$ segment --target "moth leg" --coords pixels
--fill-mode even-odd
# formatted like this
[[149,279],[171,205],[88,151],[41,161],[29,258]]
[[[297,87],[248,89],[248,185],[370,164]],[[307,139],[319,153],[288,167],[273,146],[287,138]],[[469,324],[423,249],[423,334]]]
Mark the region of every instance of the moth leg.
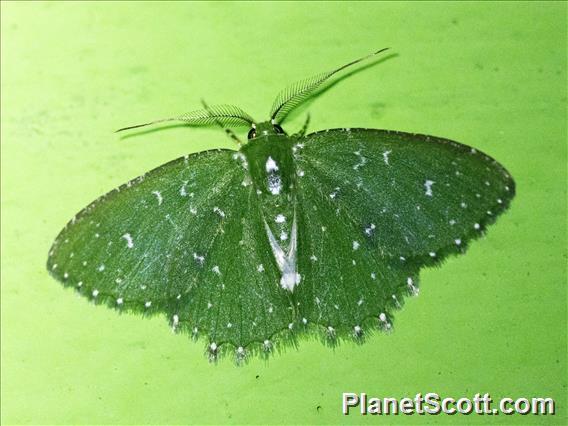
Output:
[[237,144],[239,148],[242,146],[242,142],[241,141],[231,129],[227,128],[223,128],[229,138],[230,138]]
[[306,134],[309,123],[311,118],[309,113],[308,112],[305,123],[304,121],[304,124],[298,133],[297,132],[294,136],[298,137],[302,137]]
[[[235,133],[230,129],[224,126],[222,122],[218,119],[214,118],[215,122],[224,130],[228,137],[234,141],[240,149],[242,145],[242,143]],[[201,102],[205,110],[210,113],[210,114],[213,118],[213,115],[204,99],[202,99]]]

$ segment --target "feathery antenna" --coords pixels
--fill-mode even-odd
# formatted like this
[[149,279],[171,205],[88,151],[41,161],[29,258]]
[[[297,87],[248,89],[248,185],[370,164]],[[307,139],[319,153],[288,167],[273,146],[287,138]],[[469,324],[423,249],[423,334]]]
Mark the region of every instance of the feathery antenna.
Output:
[[370,54],[355,60],[333,70],[319,74],[310,78],[298,81],[285,89],[278,94],[273,104],[271,111],[271,118],[278,123],[293,109],[305,100],[319,86],[337,73],[349,67],[376,55],[390,49],[384,48]]
[[205,109],[193,111],[179,116],[157,120],[146,123],[125,127],[115,131],[118,132],[138,128],[169,121],[178,121],[187,123],[188,125],[201,126],[206,126],[216,124],[223,126],[251,126],[255,122],[248,114],[238,107],[231,105],[217,105],[208,107]]

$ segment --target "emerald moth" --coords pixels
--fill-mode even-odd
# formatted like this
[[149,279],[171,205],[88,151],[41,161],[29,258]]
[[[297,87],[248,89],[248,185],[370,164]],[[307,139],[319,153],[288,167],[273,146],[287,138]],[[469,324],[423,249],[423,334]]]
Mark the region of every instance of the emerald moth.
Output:
[[[508,206],[514,195],[515,183],[503,166],[481,151],[447,139],[397,131],[356,128],[332,129],[306,134],[307,122],[297,134],[288,135],[281,126],[288,114],[337,73],[387,49],[383,49],[338,68],[295,83],[278,94],[268,120],[259,123],[241,109],[230,105],[205,106],[200,110],[171,118],[120,129],[125,130],[167,121],[179,121],[192,125],[220,125],[237,144],[236,150],[218,149],[187,155],[156,168],[101,196],[73,217],[54,241],[47,260],[48,271],[66,287],[72,287],[91,301],[125,312],[165,315],[174,330],[204,340],[207,356],[213,360],[226,353],[241,362],[254,354],[268,354],[297,343],[300,336],[316,335],[331,346],[344,339],[362,343],[373,330],[391,330],[394,312],[402,306],[405,297],[418,294],[419,269],[441,263],[448,255],[463,253],[471,240],[479,238]],[[249,129],[247,140],[243,144],[229,126]]]

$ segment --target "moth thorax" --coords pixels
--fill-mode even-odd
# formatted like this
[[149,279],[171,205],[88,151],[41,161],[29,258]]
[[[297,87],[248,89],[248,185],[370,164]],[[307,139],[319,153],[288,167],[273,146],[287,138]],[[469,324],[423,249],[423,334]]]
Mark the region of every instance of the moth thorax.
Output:
[[293,139],[282,135],[271,135],[273,136],[258,137],[250,141],[242,150],[245,155],[250,166],[249,171],[251,179],[260,198],[287,197],[293,192],[295,181],[295,167],[292,149]]

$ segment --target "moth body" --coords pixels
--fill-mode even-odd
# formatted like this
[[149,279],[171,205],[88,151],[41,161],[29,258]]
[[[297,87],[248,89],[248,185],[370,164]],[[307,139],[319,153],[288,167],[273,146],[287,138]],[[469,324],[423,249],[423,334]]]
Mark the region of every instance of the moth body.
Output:
[[260,130],[261,135],[250,140],[242,149],[249,166],[246,171],[249,175],[263,220],[267,240],[270,245],[275,262],[281,274],[280,285],[291,292],[301,281],[301,276],[297,270],[297,250],[298,234],[296,214],[296,170],[293,152],[297,139],[281,133],[269,132],[269,130]]

